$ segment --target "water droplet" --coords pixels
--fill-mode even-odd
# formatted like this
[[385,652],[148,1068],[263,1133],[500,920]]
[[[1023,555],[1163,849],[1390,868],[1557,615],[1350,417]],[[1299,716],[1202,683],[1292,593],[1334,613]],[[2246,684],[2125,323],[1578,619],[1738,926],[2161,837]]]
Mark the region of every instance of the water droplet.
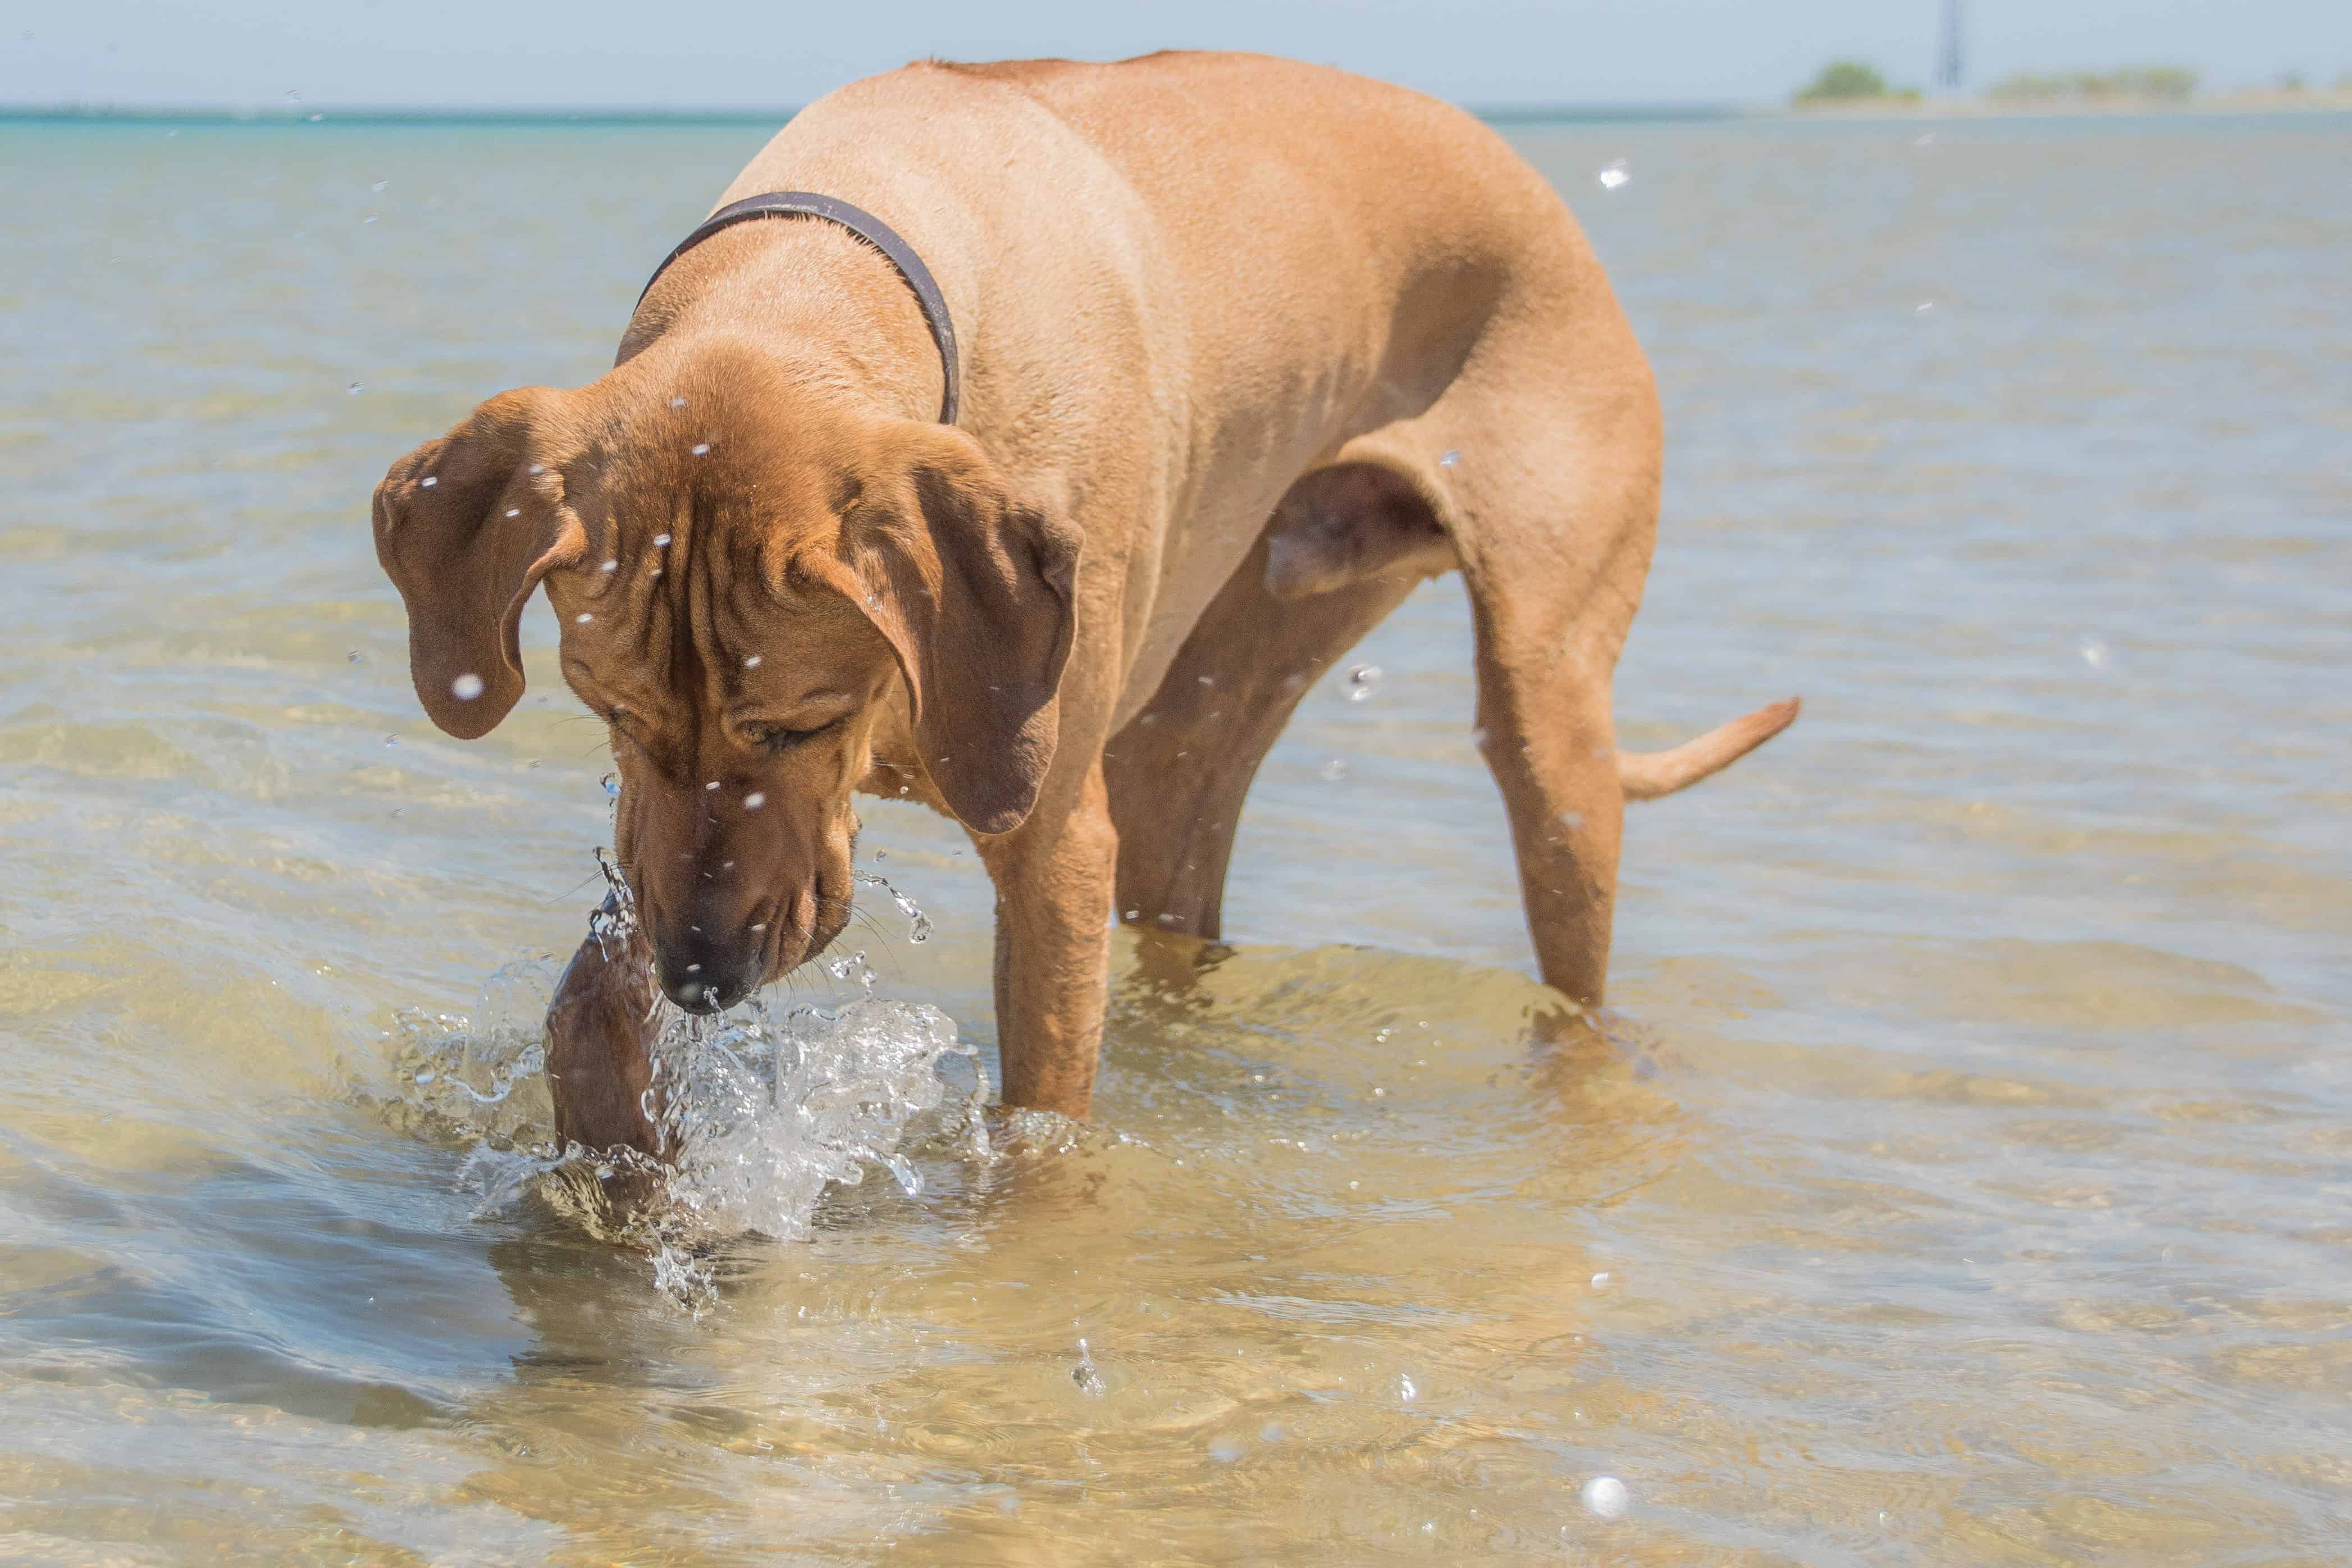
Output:
[[688,400],[682,395],[674,395],[669,401],[669,404],[673,409],[686,407]]
[[605,794],[611,799],[617,800],[622,792],[622,786],[616,775],[608,773],[602,778],[601,784]]
[[754,669],[759,667],[762,661],[762,655],[754,654],[748,656],[742,661],[744,669]]
[[1624,1483],[1613,1477],[1601,1476],[1591,1479],[1582,1490],[1581,1496],[1584,1506],[1591,1512],[1601,1519],[1613,1520],[1624,1514],[1630,1504],[1630,1496]]
[[1319,770],[1320,777],[1325,780],[1335,782],[1344,779],[1348,773],[1348,766],[1344,760],[1339,758],[1332,758],[1325,763]]
[[1239,1440],[1228,1437],[1223,1437],[1211,1442],[1208,1450],[1210,1457],[1217,1463],[1229,1465],[1236,1462],[1243,1457],[1244,1450],[1244,1446]]
[[347,663],[357,664],[362,662],[362,654],[357,650],[352,650],[347,654]]
[[520,507],[510,507],[505,512],[505,516],[509,518],[515,517],[520,516]]
[[1934,300],[1923,300],[1915,307],[1915,315],[1924,315],[1931,313],[1937,308]]
[[1380,685],[1383,673],[1378,665],[1358,664],[1349,671],[1349,699],[1354,702],[1362,702],[1373,695]]
[[375,193],[381,193],[386,190],[389,183],[388,180],[380,180],[373,183],[372,188]]
[[372,213],[365,214],[362,221],[363,225],[373,225],[378,222],[378,214]]
[[710,444],[707,442],[695,444],[690,449],[691,455],[700,456],[707,455],[710,449]]
[[1417,1396],[1417,1388],[1410,1375],[1400,1375],[1400,1399],[1405,1403],[1412,1403]]
[[575,617],[575,623],[585,624],[593,622],[593,612],[582,612]]
[[701,967],[699,964],[690,964],[686,967],[686,972],[689,974],[699,973]]
[[1100,1397],[1105,1391],[1105,1385],[1092,1359],[1087,1340],[1081,1337],[1078,1341],[1079,1359],[1072,1373],[1072,1380],[1083,1394],[1089,1397]]
[[1617,160],[1603,167],[1598,173],[1598,180],[1603,190],[1613,191],[1619,189],[1631,180],[1623,160]]
[[1461,454],[1458,449],[1448,449],[1442,454],[1439,462],[1442,467],[1453,467],[1459,463]]
[[609,573],[615,571],[619,564],[616,559],[608,559],[600,569],[603,572]]
[[478,699],[484,691],[485,684],[481,676],[471,672],[458,674],[453,681],[451,689],[456,697],[462,701],[472,701]]
[[651,542],[655,548],[666,548],[671,543],[672,536],[667,532],[656,536]]
[[1613,1281],[1612,1273],[1606,1270],[1593,1273],[1591,1279],[1591,1287],[1596,1291],[1604,1291],[1610,1288]]
[[2087,666],[2094,670],[2102,670],[2107,667],[2111,655],[2109,647],[2104,641],[2093,634],[2085,633],[2078,641],[2077,647],[2080,655]]
[[354,380],[347,385],[347,395],[354,395],[362,391],[362,383]]
[[707,781],[705,787],[707,791],[716,791],[719,787],[719,782],[716,780]]
[[752,792],[745,796],[743,800],[744,808],[748,810],[755,810],[763,807],[766,799],[763,792]]

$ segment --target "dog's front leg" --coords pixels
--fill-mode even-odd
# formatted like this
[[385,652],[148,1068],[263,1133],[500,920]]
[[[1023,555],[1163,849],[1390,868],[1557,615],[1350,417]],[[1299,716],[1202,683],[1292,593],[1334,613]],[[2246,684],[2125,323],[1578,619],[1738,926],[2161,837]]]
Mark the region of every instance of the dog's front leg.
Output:
[[631,929],[625,936],[589,936],[580,946],[557,986],[547,1017],[547,1067],[558,1138],[593,1149],[625,1147],[657,1155],[656,1131],[646,1113],[646,1097],[652,1082],[654,988],[650,949],[642,935]]
[[1042,809],[1014,832],[980,841],[978,847],[997,890],[994,987],[1005,1104],[1050,1110],[1080,1119],[1088,1115],[1097,1071],[1108,985],[1110,919],[1118,848],[1100,762],[1091,768],[1071,807],[1050,816]]

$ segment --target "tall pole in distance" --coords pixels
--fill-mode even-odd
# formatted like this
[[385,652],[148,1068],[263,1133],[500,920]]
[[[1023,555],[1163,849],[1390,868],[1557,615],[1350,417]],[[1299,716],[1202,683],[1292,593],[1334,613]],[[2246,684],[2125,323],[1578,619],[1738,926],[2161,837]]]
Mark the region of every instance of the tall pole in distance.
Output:
[[1963,68],[1961,0],[1942,0],[1937,57],[1933,83],[1938,90],[1956,92],[1961,86]]

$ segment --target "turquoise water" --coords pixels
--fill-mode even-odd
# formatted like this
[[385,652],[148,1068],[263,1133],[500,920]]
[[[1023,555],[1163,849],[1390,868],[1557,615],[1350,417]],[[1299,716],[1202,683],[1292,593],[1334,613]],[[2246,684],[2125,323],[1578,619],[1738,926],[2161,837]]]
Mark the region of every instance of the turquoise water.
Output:
[[[765,136],[763,126],[17,124],[0,127],[13,222],[0,235],[0,1554],[34,1562],[1527,1561],[1984,1563],[2336,1561],[2352,1534],[2352,868],[2344,607],[2352,601],[2351,122],[2279,119],[1513,127],[1579,211],[1660,371],[1671,444],[1661,550],[1617,689],[1628,743],[1656,746],[1796,691],[1801,726],[1717,782],[1630,813],[1608,1048],[1554,1058],[1525,1038],[1538,1003],[1497,801],[1471,747],[1467,628],[1457,584],[1424,589],[1349,660],[1383,671],[1371,699],[1318,690],[1260,777],[1235,853],[1225,950],[1124,937],[1095,1126],[1031,1130],[992,1157],[942,1131],[911,1133],[912,1197],[883,1169],[803,1208],[809,1235],[659,1260],[596,1241],[517,1165],[545,1129],[530,1024],[594,895],[603,738],[555,681],[543,612],[530,624],[532,695],[494,737],[462,746],[430,729],[407,686],[400,607],[372,559],[365,497],[388,461],[500,388],[598,374],[647,270]],[[919,946],[886,901],[858,934],[888,1006],[940,1008],[989,1060],[987,887],[945,825],[887,803],[867,810],[866,849],[938,925]],[[797,998],[852,1000],[857,983],[811,975]],[[1583,1500],[1598,1476],[1627,1489],[1615,1519]]]

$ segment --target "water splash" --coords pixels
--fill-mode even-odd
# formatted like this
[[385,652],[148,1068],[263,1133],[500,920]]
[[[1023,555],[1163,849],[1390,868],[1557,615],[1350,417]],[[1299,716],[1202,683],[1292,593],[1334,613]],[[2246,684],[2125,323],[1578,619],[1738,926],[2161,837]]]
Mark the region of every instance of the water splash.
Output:
[[1082,1394],[1088,1397],[1101,1397],[1106,1391],[1106,1385],[1092,1357],[1087,1338],[1081,1337],[1077,1341],[1078,1359],[1072,1371],[1072,1380]]
[[807,1236],[821,1197],[833,1186],[858,1186],[871,1169],[886,1169],[908,1197],[919,1197],[926,1185],[908,1151],[923,1146],[960,1147],[968,1155],[985,1158],[989,1149],[982,1111],[987,1089],[975,1048],[959,1038],[954,1022],[931,1006],[866,998],[835,1010],[805,1004],[778,1014],[759,1002],[706,1019],[664,1007],[663,1031],[655,1050],[655,1084],[648,1093],[663,1150],[672,1158],[667,1197],[709,1238],[751,1232],[789,1240]]
[[[954,1021],[932,1006],[877,998],[863,951],[827,965],[838,978],[856,978],[867,993],[836,1010],[807,1004],[779,1009],[759,997],[724,1014],[698,1019],[657,999],[653,1015],[653,1082],[642,1103],[663,1157],[558,1145],[545,1070],[544,1013],[562,968],[549,955],[499,969],[472,1016],[409,1010],[397,1015],[390,1095],[359,1090],[394,1126],[467,1149],[457,1184],[478,1218],[505,1211],[532,1195],[599,1236],[646,1250],[658,1288],[698,1316],[716,1301],[715,1248],[750,1234],[793,1241],[810,1235],[826,1195],[884,1170],[909,1199],[926,1190],[921,1159],[988,1164],[996,1158],[982,1114],[989,1091],[976,1047],[960,1039]],[[590,933],[609,959],[628,953],[636,930],[634,899],[617,864],[601,849],[596,860],[612,895],[590,918]],[[893,888],[893,895],[928,936],[929,921]]]
[[824,964],[827,972],[836,980],[856,979],[869,995],[877,977],[876,971],[866,964],[866,953],[861,949],[850,955],[831,959]]
[[919,944],[927,942],[932,932],[932,923],[911,897],[902,893],[878,873],[866,871],[855,871],[852,875],[858,885],[879,887],[887,893],[910,922],[908,938],[911,943]]

